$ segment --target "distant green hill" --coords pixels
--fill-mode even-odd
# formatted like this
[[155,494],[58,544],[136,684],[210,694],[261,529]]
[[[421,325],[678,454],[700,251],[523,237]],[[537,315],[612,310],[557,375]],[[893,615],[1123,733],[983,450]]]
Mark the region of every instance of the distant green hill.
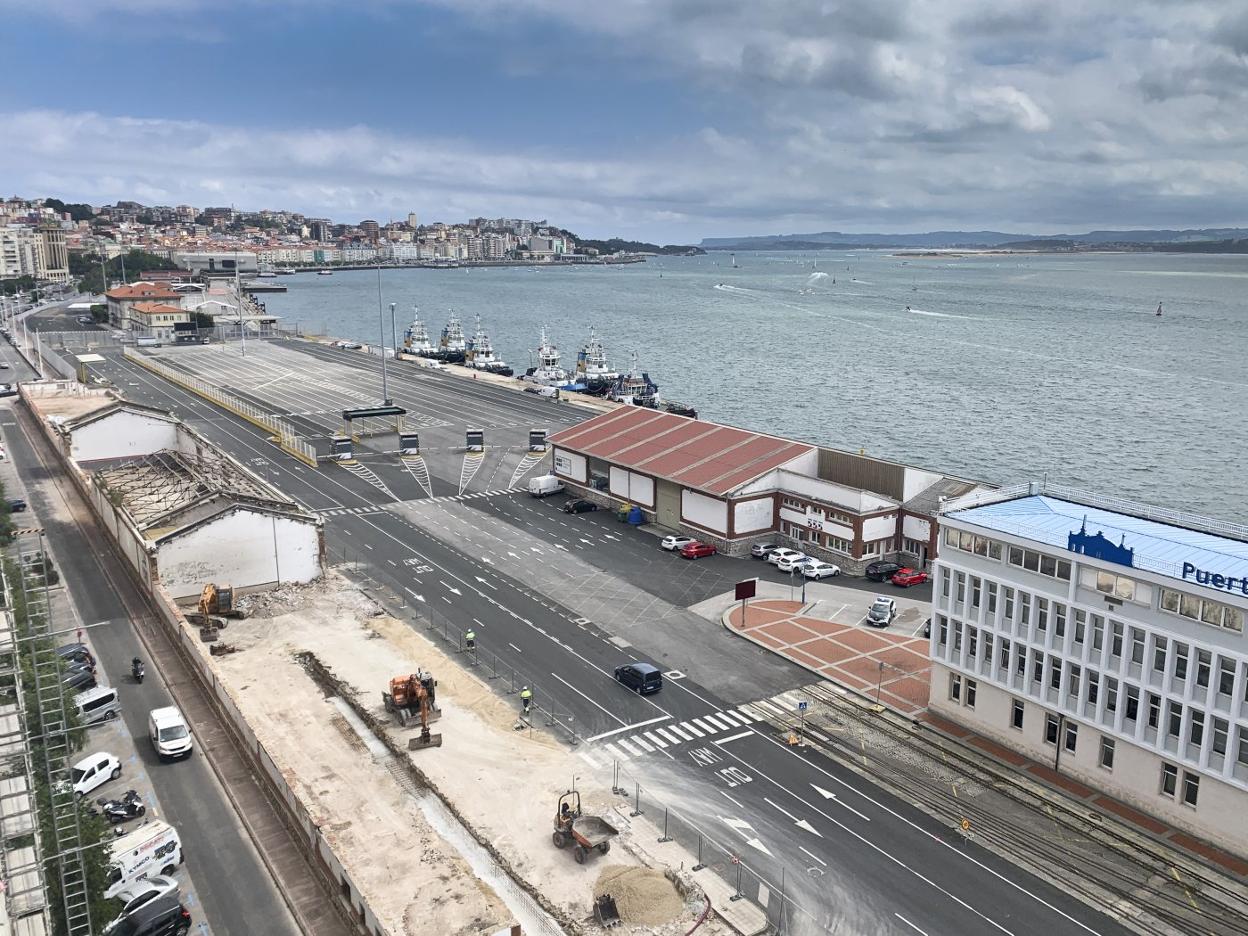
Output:
[[594,248],[600,253],[610,254],[622,252],[631,253],[649,253],[665,255],[701,255],[707,252],[700,247],[688,245],[669,245],[661,246],[649,243],[612,238],[607,240],[589,240],[577,239],[577,243],[583,248]]

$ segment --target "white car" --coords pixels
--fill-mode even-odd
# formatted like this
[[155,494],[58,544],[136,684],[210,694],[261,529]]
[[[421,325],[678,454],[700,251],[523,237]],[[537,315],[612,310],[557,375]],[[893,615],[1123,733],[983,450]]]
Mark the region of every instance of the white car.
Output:
[[193,749],[193,740],[187,724],[180,711],[176,707],[170,706],[151,710],[149,714],[149,738],[158,756],[162,758],[175,758],[190,754]]
[[839,566],[818,560],[812,560],[804,565],[802,569],[803,575],[808,578],[819,580],[829,577],[833,577],[842,574]]
[[795,554],[797,555],[787,556],[779,560],[776,564],[777,569],[782,572],[787,572],[800,571],[808,564],[814,561],[812,558],[800,553]]
[[141,907],[160,897],[167,895],[177,895],[179,891],[179,884],[174,878],[161,875],[153,875],[136,882],[115,895],[118,911],[118,915],[113,921],[106,925],[103,931],[106,936],[116,931],[124,919]]
[[103,784],[120,776],[122,771],[121,764],[118,758],[108,752],[101,752],[85,757],[72,766],[70,773],[69,786],[80,799],[84,797]]
[[773,565],[778,565],[782,560],[793,558],[805,558],[805,554],[793,549],[785,548],[779,548],[773,550],[767,555],[766,560]]
[[866,621],[868,625],[879,627],[887,627],[895,617],[897,613],[895,599],[877,595],[868,611]]
[[668,551],[678,551],[683,547],[696,541],[694,538],[682,535],[670,535],[665,537],[660,544],[661,548]]

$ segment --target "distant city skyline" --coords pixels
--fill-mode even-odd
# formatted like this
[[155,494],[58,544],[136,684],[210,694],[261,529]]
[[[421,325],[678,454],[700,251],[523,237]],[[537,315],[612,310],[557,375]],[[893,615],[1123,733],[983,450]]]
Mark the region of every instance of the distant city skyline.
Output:
[[342,221],[544,216],[584,237],[695,243],[703,237],[823,231],[1019,230],[1039,234],[1106,228],[1243,226],[1248,220],[1248,123],[1248,10],[1215,0],[1143,4],[896,0],[874,3],[644,2],[581,6],[542,0],[481,0],[470,8],[444,0],[380,0],[352,8],[295,0],[258,4],[244,0],[51,0],[36,7],[0,0],[7,24],[6,67],[10,76],[0,167],[5,192],[101,204],[129,198],[148,204],[234,205],[249,212],[265,207]]

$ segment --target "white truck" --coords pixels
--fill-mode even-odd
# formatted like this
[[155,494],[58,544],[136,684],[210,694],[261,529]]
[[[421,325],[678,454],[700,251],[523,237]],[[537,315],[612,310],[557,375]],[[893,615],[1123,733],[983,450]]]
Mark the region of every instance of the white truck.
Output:
[[171,876],[184,859],[180,839],[176,829],[161,820],[153,819],[114,841],[110,847],[109,880],[104,896],[111,899],[136,881],[157,874]]
[[190,754],[193,749],[193,739],[185,719],[176,707],[169,706],[151,710],[149,714],[149,738],[156,752],[161,759],[179,757]]
[[564,484],[554,475],[545,475],[530,479],[528,490],[531,496],[538,497],[544,497],[551,494],[559,493],[565,490]]

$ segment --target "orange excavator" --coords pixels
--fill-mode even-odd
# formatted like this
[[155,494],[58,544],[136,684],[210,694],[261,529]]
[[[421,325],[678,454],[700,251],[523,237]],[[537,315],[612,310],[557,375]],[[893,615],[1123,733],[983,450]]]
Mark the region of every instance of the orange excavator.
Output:
[[412,750],[442,746],[442,734],[431,734],[429,724],[439,713],[436,706],[436,681],[430,672],[422,670],[408,675],[394,677],[390,682],[389,692],[383,692],[383,701],[386,711],[395,714],[400,726],[407,727],[414,719],[419,719],[421,729],[419,737],[409,739],[408,748]]

